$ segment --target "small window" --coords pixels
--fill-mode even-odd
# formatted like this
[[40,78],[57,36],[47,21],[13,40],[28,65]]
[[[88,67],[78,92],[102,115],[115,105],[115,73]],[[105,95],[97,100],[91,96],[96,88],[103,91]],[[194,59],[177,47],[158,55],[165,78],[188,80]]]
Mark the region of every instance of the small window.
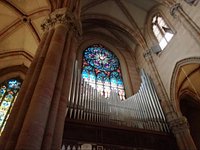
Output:
[[171,29],[166,23],[163,18],[159,15],[157,15],[153,17],[152,22],[152,29],[155,36],[158,41],[160,49],[159,51],[157,46],[156,50],[156,54],[157,53],[165,48],[170,41],[174,35],[173,31]]

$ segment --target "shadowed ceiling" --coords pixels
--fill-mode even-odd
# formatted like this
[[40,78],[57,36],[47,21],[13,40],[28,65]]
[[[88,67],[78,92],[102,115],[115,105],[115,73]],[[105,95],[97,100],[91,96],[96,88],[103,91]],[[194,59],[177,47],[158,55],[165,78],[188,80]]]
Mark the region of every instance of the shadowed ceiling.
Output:
[[[127,47],[134,49],[143,34],[143,30],[148,12],[157,4],[157,0],[81,0],[81,4],[82,8],[81,12],[81,17],[83,29],[83,36],[92,33],[98,35],[104,35],[100,37],[107,37],[107,39],[113,39],[120,44]],[[0,53],[5,52],[19,51],[23,51],[27,53],[31,57],[33,57],[36,51],[37,47],[42,35],[42,31],[40,26],[45,17],[51,12],[51,8],[53,7],[52,0],[0,0]]]

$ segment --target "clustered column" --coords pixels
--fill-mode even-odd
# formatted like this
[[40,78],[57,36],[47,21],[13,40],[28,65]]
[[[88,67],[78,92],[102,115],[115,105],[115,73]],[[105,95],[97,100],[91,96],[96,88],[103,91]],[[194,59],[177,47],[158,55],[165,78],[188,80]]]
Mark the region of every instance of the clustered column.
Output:
[[81,27],[79,18],[76,9],[79,9],[80,5],[79,0],[72,1],[76,5],[70,5],[74,9],[66,8],[57,9],[47,17],[45,21],[42,25],[43,30],[45,31],[35,56],[28,72],[17,99],[0,140],[0,149],[35,149],[33,150],[42,149],[60,149],[62,140],[66,110],[67,101],[70,92],[72,74],[76,55],[77,37],[79,36]]

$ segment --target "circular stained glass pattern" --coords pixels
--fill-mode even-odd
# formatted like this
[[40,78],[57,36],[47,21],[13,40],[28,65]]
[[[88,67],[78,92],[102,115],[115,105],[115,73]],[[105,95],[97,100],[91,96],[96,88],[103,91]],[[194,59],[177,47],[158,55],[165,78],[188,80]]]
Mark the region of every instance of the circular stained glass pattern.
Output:
[[116,56],[112,52],[108,50],[104,47],[100,45],[94,45],[92,46],[87,48],[84,52],[84,57],[87,63],[101,71],[112,71],[116,70],[119,66],[119,62]]
[[115,90],[119,95],[121,99],[125,99],[125,95],[123,82],[121,74],[120,64],[118,59],[115,54],[114,54],[103,46],[99,44],[96,44],[89,47],[84,50],[83,55],[83,60],[82,77],[85,81],[89,82],[89,84],[96,88],[99,92],[103,93],[105,97],[108,97],[111,90]]

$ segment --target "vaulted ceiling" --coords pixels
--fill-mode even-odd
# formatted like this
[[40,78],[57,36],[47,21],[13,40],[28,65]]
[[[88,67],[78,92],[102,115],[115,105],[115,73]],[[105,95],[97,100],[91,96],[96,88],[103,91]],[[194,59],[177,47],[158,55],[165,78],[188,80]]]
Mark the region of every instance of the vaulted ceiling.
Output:
[[[81,0],[81,18],[83,29],[83,35],[91,34],[95,34],[101,37],[106,37],[106,39],[112,39],[122,45],[130,47],[133,49],[137,45],[138,41],[143,39],[139,36],[144,34],[143,32],[147,15],[150,10],[158,4],[157,0]],[[18,51],[16,50],[24,51],[30,55],[30,56],[34,56],[35,52],[40,41],[42,35],[41,24],[44,19],[51,11],[52,5],[53,5],[51,0],[0,0],[0,52],[5,51]]]

